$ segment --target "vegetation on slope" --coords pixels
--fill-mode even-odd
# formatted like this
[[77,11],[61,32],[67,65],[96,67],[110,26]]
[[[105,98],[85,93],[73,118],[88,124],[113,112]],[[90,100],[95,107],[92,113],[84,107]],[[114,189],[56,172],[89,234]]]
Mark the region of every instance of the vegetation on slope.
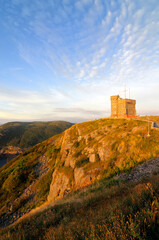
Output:
[[159,124],[159,116],[140,116],[136,118],[138,119],[147,121],[158,122]]
[[[28,211],[40,205],[46,201],[48,196],[50,196],[51,201],[64,196],[69,193],[103,179],[107,180],[123,172],[128,172],[137,165],[149,159],[159,156],[159,132],[152,129],[150,137],[147,137],[147,122],[136,120],[112,119],[99,119],[101,120],[91,121],[74,125],[63,133],[55,136],[35,146],[8,163],[0,169],[0,216],[3,218],[2,225],[11,223],[15,214],[21,216]],[[52,196],[52,191],[54,191]]]
[[[147,122],[140,121],[136,120],[112,119],[101,119],[96,121],[91,121],[79,124],[76,125],[69,129],[70,140],[67,142],[72,143],[71,150],[74,154],[71,155],[71,158],[75,160],[75,167],[79,167],[84,166],[85,173],[94,168],[100,167],[102,171],[100,171],[100,177],[110,177],[115,174],[119,173],[123,171],[129,171],[133,167],[142,162],[159,155],[159,133],[153,129],[151,132],[151,136],[147,138]],[[94,162],[89,161],[92,154],[94,157]]]
[[63,121],[53,121],[51,122],[12,122],[4,124],[0,127],[0,148],[7,146],[14,146],[22,148],[26,148],[30,147],[51,137],[62,132],[73,125],[71,123]]
[[[50,163],[46,162],[46,166],[47,168],[42,175],[43,166],[43,162],[46,156],[47,149],[50,148],[50,141],[54,141],[58,138],[58,134],[49,140],[43,142],[31,148],[17,157],[13,159],[2,167],[0,170],[0,216],[3,216],[7,211],[8,215],[13,213],[18,210],[22,213],[28,209],[36,207],[39,204],[45,201],[48,193],[52,177],[52,173],[54,169],[54,161],[50,161]],[[25,194],[23,194],[25,189],[33,185],[32,192],[32,196]],[[32,199],[31,205],[27,203]],[[12,211],[9,210],[12,205]],[[25,203],[27,205],[24,207]]]
[[51,207],[41,213],[37,213],[31,217],[24,219],[19,223],[15,224],[15,226],[7,228],[1,231],[1,239],[10,240],[17,240],[15,239],[28,240],[32,239],[49,240],[55,239],[62,240],[64,239],[69,240],[106,240],[125,240],[130,239],[135,240],[139,239],[144,240],[158,239],[159,233],[159,191],[159,175],[154,175],[154,176],[137,184],[123,183],[113,179],[100,181],[92,186],[74,194],[73,196],[67,197],[53,207]]

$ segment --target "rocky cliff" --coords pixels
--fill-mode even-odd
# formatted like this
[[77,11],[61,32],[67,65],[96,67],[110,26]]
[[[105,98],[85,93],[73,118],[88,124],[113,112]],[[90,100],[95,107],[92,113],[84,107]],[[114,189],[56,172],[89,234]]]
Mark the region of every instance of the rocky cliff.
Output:
[[159,156],[159,131],[152,129],[149,138],[147,135],[147,122],[136,120],[114,119],[101,119],[94,121],[90,121],[74,125],[64,132],[36,145],[12,160],[0,169],[0,216],[3,216],[2,225],[8,225],[24,214],[34,208],[40,205],[46,201],[52,202],[72,192],[82,188],[100,180],[119,176],[124,173],[129,171],[136,166],[145,161]]
[[[56,159],[56,169],[53,173],[48,197],[48,201],[54,201],[54,200],[62,197],[72,191],[79,189],[88,185],[99,179],[106,177],[110,177],[130,169],[139,163],[147,159],[158,156],[159,152],[159,140],[157,140],[158,132],[152,131],[150,139],[147,136],[147,124],[143,122],[131,120],[109,119],[102,119],[97,121],[92,121],[76,125],[65,131],[59,142],[58,141],[54,143],[54,147],[59,149],[59,156],[61,157]],[[58,148],[60,143],[60,149]]]

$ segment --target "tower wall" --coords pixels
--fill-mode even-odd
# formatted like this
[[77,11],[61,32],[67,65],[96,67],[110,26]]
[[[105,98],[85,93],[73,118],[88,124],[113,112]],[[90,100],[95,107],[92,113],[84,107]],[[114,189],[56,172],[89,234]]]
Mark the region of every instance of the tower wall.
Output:
[[111,96],[111,117],[118,117],[118,101],[119,95],[115,95],[117,96]]
[[127,113],[126,112],[126,99],[123,99],[119,98],[118,103],[118,117],[125,117]]
[[136,115],[136,100],[128,99],[123,99],[118,96],[120,95],[114,95],[116,96],[111,96],[111,117],[120,117],[120,118],[135,117]]
[[132,117],[136,116],[136,107],[135,109],[136,104],[136,100],[134,100],[128,99],[126,105],[127,110],[128,114],[127,112],[128,117]]

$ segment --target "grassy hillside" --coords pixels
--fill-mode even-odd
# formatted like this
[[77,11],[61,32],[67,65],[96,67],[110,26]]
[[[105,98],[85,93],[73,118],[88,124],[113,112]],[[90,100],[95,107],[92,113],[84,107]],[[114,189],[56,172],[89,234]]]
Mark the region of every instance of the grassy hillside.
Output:
[[143,120],[148,120],[154,122],[158,122],[159,124],[159,116],[141,116],[137,118]]
[[51,122],[12,122],[4,124],[0,127],[0,148],[4,147],[8,145],[14,146],[22,148],[27,148],[33,146],[38,143],[43,141],[54,135],[58,134],[70,127],[72,124],[68,122],[62,121],[53,121]]
[[[75,196],[69,195],[86,186],[92,185],[88,191],[88,201],[71,205],[62,205],[50,211],[50,219],[47,214],[45,219],[40,215],[31,221],[35,228],[35,232],[29,230],[32,225],[27,221],[25,223],[29,232],[22,230],[24,225],[19,225],[17,230],[11,229],[5,236],[12,236],[5,239],[38,239],[39,234],[44,239],[104,239],[107,237],[109,239],[154,239],[152,238],[146,238],[149,224],[152,231],[156,234],[156,213],[158,205],[157,180],[158,174],[151,179],[147,186],[145,182],[139,191],[133,184],[129,186],[121,180],[114,179],[114,177],[123,173],[128,173],[136,166],[148,160],[159,156],[159,132],[154,129],[151,130],[150,137],[147,137],[147,122],[136,120],[114,119],[100,119],[95,121],[90,121],[74,125],[66,131],[47,140],[31,148],[8,163],[0,169],[0,208],[1,226],[8,225],[32,209],[44,203],[47,199],[51,202],[64,196]],[[150,217],[142,231],[141,237],[139,231],[143,223],[147,208],[151,209]],[[67,223],[69,227],[66,230],[66,236],[60,235],[60,229],[63,229]],[[88,216],[89,223],[81,222],[87,208],[89,210],[85,216]],[[117,234],[117,229],[120,229],[120,223],[122,227],[121,233],[124,237],[120,238],[112,234]],[[129,235],[132,228],[132,238],[126,238],[126,230]],[[118,198],[127,199],[125,203],[118,201]],[[110,232],[110,236],[104,235],[106,231]],[[114,218],[117,225],[119,222],[119,226],[112,223]],[[124,225],[127,220],[128,222],[124,231]],[[139,217],[134,220],[135,213]],[[85,196],[85,191],[79,197]],[[133,234],[138,234],[139,238],[135,237]],[[118,207],[122,211],[116,212]],[[105,210],[102,215],[103,205]],[[91,224],[91,218],[95,220]],[[80,224],[76,224],[81,218]],[[78,227],[76,236],[76,225]],[[130,212],[130,216],[126,215]]]
[[14,226],[1,231],[1,240],[17,240],[15,239],[27,240],[33,239],[40,240],[64,240],[90,240],[126,240],[130,239],[135,240],[157,240],[159,235],[159,218],[158,214],[159,210],[159,175],[153,175],[150,179],[141,181],[143,182],[133,184],[115,181],[116,180],[103,180],[87,188],[83,191],[77,192],[73,196],[67,197],[60,201],[54,206],[50,207],[43,211],[25,219],[18,223]]

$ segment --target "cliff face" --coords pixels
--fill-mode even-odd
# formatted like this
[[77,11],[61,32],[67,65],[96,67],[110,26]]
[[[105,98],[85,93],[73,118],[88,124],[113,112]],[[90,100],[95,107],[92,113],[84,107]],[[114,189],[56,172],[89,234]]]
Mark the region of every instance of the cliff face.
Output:
[[6,158],[7,160],[7,157],[9,161],[10,160],[15,157],[22,153],[23,151],[22,149],[18,147],[8,146],[7,147],[0,149],[0,158]]
[[[74,125],[61,134],[52,137],[28,150],[9,162],[0,169],[0,217],[3,216],[1,225],[9,224],[14,221],[22,215],[34,208],[39,206],[47,200],[51,202],[64,196],[71,192],[75,191],[93,183],[94,182],[104,178],[110,178],[130,170],[140,163],[149,159],[159,157],[159,131],[152,129],[149,137],[147,137],[147,122],[136,120],[114,119],[101,119],[94,121],[90,121]],[[15,218],[15,213],[17,214]]]
[[59,142],[55,142],[54,147],[55,149],[60,143],[60,148],[56,162],[56,169],[53,173],[50,187],[50,191],[48,195],[48,201],[54,201],[54,200],[62,197],[71,191],[79,189],[92,183],[96,180],[98,180],[104,177],[110,177],[121,172],[128,170],[140,162],[150,158],[158,156],[159,152],[159,140],[157,140],[158,132],[152,131],[151,137],[147,139],[147,124],[143,122],[132,120],[101,119],[97,121],[92,121],[76,125],[65,131]]

